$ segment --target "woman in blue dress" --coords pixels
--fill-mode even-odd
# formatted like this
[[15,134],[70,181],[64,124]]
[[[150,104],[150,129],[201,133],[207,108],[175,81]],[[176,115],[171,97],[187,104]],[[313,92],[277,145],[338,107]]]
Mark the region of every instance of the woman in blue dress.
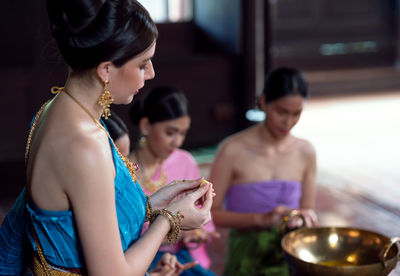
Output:
[[[23,242],[26,233],[33,254],[27,258],[32,261],[32,269],[35,275],[144,275],[166,235],[172,243],[176,240],[179,231],[198,228],[210,220],[209,211],[212,203],[213,191],[209,184],[200,185],[202,179],[191,181],[175,181],[150,197],[146,197],[135,178],[136,166],[119,153],[100,118],[108,119],[110,103],[129,104],[148,79],[152,79],[155,75],[151,60],[154,55],[156,44],[157,30],[147,11],[135,0],[48,0],[47,5],[51,31],[62,56],[71,71],[64,87],[55,87],[51,90],[56,95],[41,108],[34,118],[28,139],[26,153],[27,184],[16,203],[5,219],[0,232],[0,274],[11,275],[22,273],[18,263],[26,252]],[[183,269],[182,265],[168,259],[170,271],[168,275],[176,275]],[[141,237],[141,230],[146,217],[151,223],[149,230]],[[202,195],[206,195],[200,209],[196,206]]]

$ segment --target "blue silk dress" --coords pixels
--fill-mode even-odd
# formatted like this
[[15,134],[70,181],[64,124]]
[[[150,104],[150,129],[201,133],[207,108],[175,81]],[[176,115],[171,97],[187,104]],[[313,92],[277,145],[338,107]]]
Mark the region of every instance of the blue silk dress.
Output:
[[[36,231],[46,259],[56,266],[71,268],[85,268],[84,260],[80,241],[73,213],[71,210],[59,211],[50,211],[41,209],[30,203],[26,203],[25,188],[21,193],[16,202],[4,220],[0,230],[0,275],[19,275],[25,270],[24,263],[26,259],[32,257],[26,255],[32,253],[27,251],[23,241],[26,232],[32,249],[36,250],[35,241],[32,234],[32,225],[30,221],[32,219]],[[146,198],[140,186],[137,182],[133,182],[128,169],[110,141],[116,173],[115,182],[115,198],[117,215],[122,246],[124,251],[133,243],[140,238],[146,211]]]

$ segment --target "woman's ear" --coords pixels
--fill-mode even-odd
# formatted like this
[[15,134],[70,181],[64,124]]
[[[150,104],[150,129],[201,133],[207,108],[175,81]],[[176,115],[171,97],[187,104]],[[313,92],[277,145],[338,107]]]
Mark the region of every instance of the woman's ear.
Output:
[[99,79],[104,83],[105,81],[110,79],[110,74],[113,67],[113,63],[111,61],[107,61],[99,64],[96,68],[96,73]]
[[152,126],[148,118],[146,117],[142,117],[139,122],[139,128],[142,134],[142,135],[147,136],[149,133],[151,129],[151,125]]
[[267,106],[265,98],[265,95],[263,94],[261,94],[258,99],[258,105],[261,110],[265,112],[266,112],[266,108]]

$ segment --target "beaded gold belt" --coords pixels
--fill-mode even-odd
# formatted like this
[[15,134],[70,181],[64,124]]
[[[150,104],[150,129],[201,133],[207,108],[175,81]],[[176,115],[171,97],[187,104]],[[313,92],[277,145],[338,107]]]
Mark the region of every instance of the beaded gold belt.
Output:
[[75,269],[59,267],[55,265],[51,264],[46,260],[39,240],[35,229],[32,221],[32,228],[36,246],[37,250],[33,254],[33,263],[32,261],[33,271],[34,275],[41,276],[71,276],[88,275],[82,271],[84,270],[79,269]]
[[45,276],[73,276],[86,275],[88,274],[84,273],[79,269],[75,269],[63,268],[52,265],[48,263],[45,259],[40,257],[38,252],[34,252],[33,257],[33,269],[34,275],[40,276],[44,275]]

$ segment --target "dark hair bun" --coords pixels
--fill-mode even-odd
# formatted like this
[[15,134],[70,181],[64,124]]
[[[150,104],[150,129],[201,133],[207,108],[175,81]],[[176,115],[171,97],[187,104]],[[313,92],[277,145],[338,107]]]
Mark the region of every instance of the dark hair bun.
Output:
[[53,36],[64,59],[69,66],[74,70],[83,70],[92,68],[104,61],[111,61],[117,66],[121,66],[130,59],[147,49],[154,41],[158,36],[157,28],[146,10],[136,0],[47,0],[47,6],[50,26]]
[[53,31],[57,31],[57,27],[61,31],[68,31],[74,34],[78,34],[89,25],[91,24],[106,1],[104,0],[90,0],[86,1],[78,0],[49,0],[47,3],[48,10],[50,19],[52,23],[51,27]]

